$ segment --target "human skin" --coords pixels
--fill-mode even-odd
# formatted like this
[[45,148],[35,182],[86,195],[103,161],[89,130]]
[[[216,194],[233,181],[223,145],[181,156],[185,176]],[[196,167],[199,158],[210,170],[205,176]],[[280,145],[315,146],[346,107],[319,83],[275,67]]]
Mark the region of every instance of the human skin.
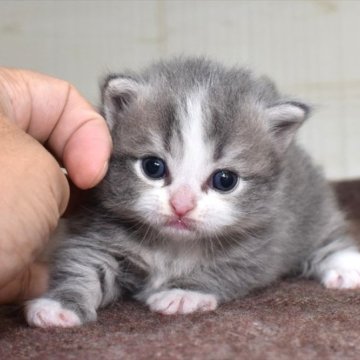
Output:
[[104,120],[77,91],[73,86],[65,81],[29,71],[13,69],[0,68],[0,190],[0,304],[21,301],[38,296],[47,289],[47,265],[36,261],[46,244],[60,217],[64,213],[69,201],[69,184],[60,166],[65,167],[71,180],[77,188],[87,189],[96,185],[105,175],[111,150],[111,139]]

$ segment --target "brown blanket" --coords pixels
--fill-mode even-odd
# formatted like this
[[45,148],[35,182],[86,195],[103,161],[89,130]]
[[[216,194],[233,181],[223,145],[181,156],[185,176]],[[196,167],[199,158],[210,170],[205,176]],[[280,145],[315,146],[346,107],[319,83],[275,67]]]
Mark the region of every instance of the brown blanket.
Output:
[[[340,291],[323,289],[317,282],[295,279],[281,281],[269,288],[222,306],[213,313],[168,317],[151,313],[143,306],[134,302],[118,303],[100,312],[98,322],[76,329],[31,329],[25,324],[20,309],[16,307],[0,307],[0,360],[27,359],[137,359],[291,359],[360,359],[360,291]],[[335,183],[340,203],[348,214],[351,230],[360,242],[360,181]]]

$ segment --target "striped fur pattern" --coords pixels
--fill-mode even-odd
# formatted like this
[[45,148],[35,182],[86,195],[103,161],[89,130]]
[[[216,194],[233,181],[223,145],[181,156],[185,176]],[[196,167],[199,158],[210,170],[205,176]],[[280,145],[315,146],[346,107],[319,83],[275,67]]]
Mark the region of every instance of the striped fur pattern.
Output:
[[[67,228],[52,256],[52,266],[49,291],[43,297],[26,304],[26,316],[30,325],[43,327],[60,326],[75,326],[96,319],[98,309],[122,297],[129,295],[146,304],[151,310],[165,314],[182,314],[214,310],[220,303],[246,295],[251,290],[266,286],[285,275],[294,274],[317,278],[329,287],[352,288],[360,286],[360,257],[350,237],[346,235],[344,219],[337,207],[333,194],[320,172],[293,139],[297,130],[309,115],[310,109],[306,104],[280,95],[269,79],[256,76],[246,69],[227,68],[202,58],[178,59],[154,64],[140,74],[112,74],[105,81],[102,90],[103,111],[112,133],[114,148],[108,173],[100,185],[90,193],[81,213],[68,221]],[[145,172],[144,159],[160,159],[165,168],[163,176],[154,179]],[[235,186],[225,191],[215,187],[215,174],[220,171],[221,176],[235,175]]]

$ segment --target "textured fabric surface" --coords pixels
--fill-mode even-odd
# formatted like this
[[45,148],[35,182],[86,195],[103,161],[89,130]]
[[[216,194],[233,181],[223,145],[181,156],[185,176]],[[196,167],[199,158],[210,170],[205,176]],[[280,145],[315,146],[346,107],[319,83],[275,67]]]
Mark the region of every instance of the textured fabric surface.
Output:
[[[32,329],[27,326],[18,307],[0,307],[0,359],[151,359],[349,359],[360,359],[360,291],[353,290],[341,291],[325,289],[316,282],[298,279],[286,279],[244,298],[221,306],[215,312],[209,313],[169,317],[151,313],[143,306],[134,302],[120,302],[99,312],[98,322],[74,329]],[[348,214],[351,230],[360,242],[360,181],[335,183],[340,203]]]

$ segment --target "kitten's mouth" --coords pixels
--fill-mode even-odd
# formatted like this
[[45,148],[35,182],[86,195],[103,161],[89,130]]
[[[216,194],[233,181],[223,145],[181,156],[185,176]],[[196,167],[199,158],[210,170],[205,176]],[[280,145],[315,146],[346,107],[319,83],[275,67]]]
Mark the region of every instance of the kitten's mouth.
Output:
[[171,218],[165,223],[166,227],[179,231],[193,231],[194,229],[194,223],[192,220],[184,218]]

